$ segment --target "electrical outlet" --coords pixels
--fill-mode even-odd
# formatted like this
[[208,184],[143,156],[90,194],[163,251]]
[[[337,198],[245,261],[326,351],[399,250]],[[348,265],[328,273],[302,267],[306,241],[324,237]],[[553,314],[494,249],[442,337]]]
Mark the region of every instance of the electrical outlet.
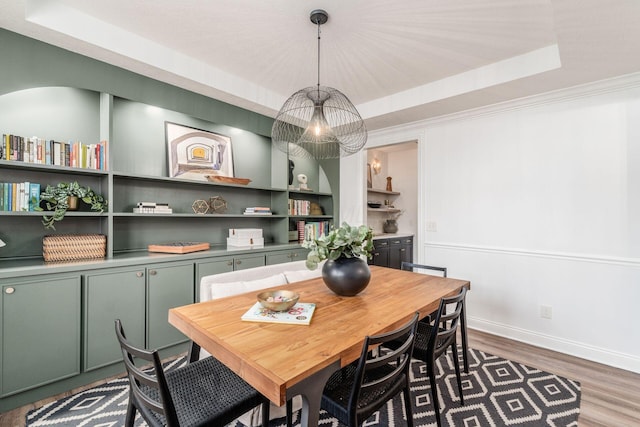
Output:
[[551,306],[541,305],[540,308],[540,317],[546,319],[552,319],[552,308]]
[[437,232],[437,223],[434,221],[428,221],[427,224],[427,231],[430,232]]

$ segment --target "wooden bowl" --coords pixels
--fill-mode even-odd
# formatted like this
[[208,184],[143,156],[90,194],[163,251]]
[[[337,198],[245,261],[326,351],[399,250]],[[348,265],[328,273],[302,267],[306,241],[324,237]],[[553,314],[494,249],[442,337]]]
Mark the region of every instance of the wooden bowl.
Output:
[[298,294],[292,291],[282,290],[276,291],[268,291],[262,292],[257,295],[257,299],[263,307],[267,308],[273,311],[287,311],[297,303],[299,298]]

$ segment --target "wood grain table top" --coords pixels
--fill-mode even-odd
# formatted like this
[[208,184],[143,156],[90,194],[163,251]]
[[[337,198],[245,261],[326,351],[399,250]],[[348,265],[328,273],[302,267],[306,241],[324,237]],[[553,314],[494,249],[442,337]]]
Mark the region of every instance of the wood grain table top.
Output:
[[364,291],[353,297],[340,297],[326,287],[321,278],[308,280],[275,287],[270,289],[287,289],[300,293],[300,302],[316,303],[316,309],[310,325],[298,325],[248,322],[239,319],[256,301],[258,291],[169,309],[169,322],[195,342],[225,364],[273,402],[281,407],[286,401],[286,389],[339,360],[342,367],[359,358],[365,336],[378,334],[402,326],[417,310],[421,318],[436,310],[442,297],[456,295],[462,287],[470,287],[469,281],[439,277],[375,266],[371,266],[371,281]]

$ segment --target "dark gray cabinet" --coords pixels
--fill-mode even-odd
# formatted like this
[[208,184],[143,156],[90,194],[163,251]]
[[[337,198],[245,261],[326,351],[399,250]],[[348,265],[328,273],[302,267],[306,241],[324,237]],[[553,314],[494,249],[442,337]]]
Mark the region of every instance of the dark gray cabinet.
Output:
[[369,264],[393,268],[400,269],[402,262],[413,262],[413,236],[408,236],[406,237],[400,237],[384,239],[376,239],[373,241],[374,245],[373,257],[369,260]]

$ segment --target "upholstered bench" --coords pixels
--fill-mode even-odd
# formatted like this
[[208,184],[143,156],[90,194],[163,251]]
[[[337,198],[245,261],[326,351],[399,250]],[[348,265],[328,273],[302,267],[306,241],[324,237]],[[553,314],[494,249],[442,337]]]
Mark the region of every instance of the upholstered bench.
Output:
[[[200,301],[205,301],[242,293],[249,292],[309,279],[321,276],[322,264],[315,270],[308,270],[304,260],[259,267],[207,276],[202,277],[199,289]],[[255,408],[238,419],[244,425],[253,427],[261,425],[261,413],[260,408]],[[270,413],[270,419],[280,418],[286,416],[286,408],[271,404]],[[293,399],[293,410],[295,411],[301,408],[301,397],[296,395]],[[209,355],[206,351],[200,349],[200,359]]]

